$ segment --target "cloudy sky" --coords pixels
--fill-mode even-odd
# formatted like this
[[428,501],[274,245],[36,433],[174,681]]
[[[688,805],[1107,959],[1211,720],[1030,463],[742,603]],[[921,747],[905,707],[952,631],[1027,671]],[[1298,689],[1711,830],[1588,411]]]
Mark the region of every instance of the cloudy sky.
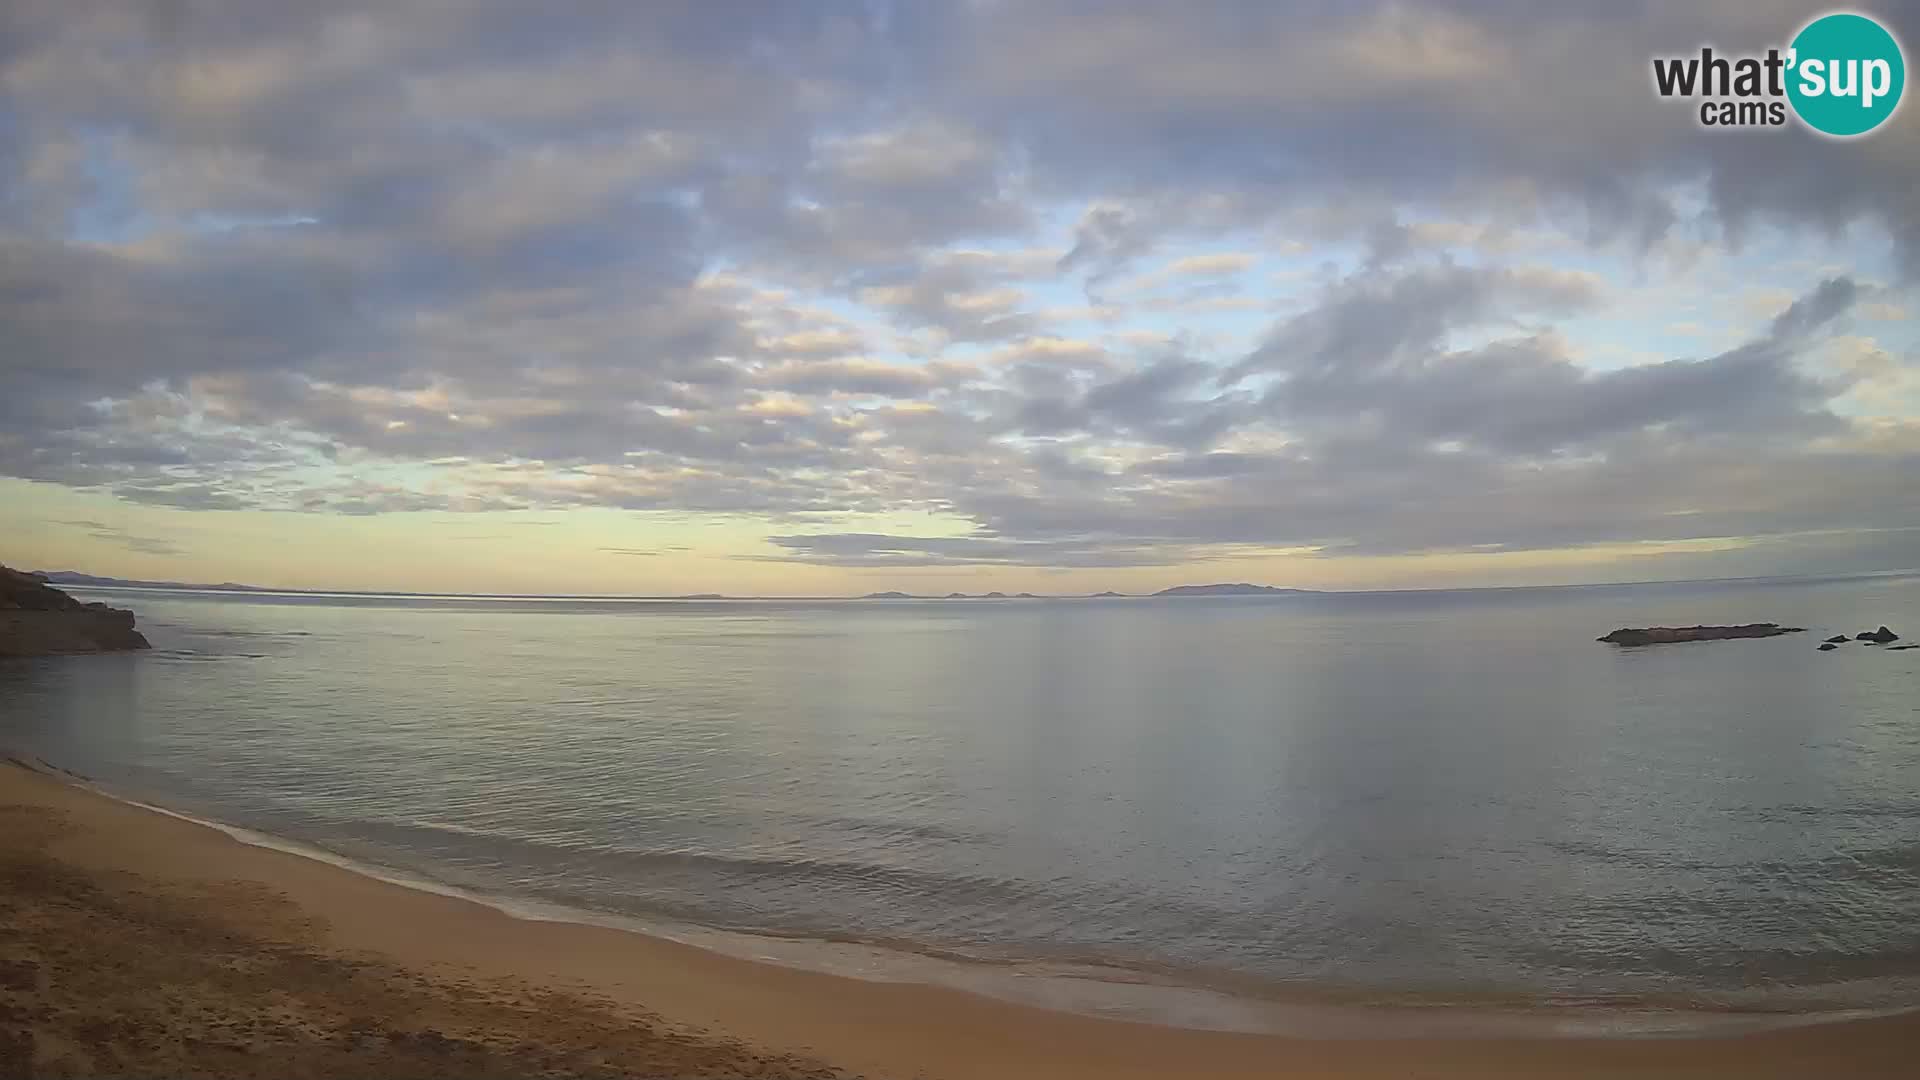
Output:
[[[1369,4],[953,2],[171,3],[9,0],[0,34],[0,562],[137,577],[372,589],[839,594],[875,589],[1089,591],[1228,579],[1323,587],[1389,587],[1839,572],[1920,565],[1920,110],[1910,104],[1871,137],[1839,143],[1796,131],[1704,132],[1688,105],[1652,96],[1652,55],[1783,45],[1818,7],[1758,2]],[[1864,7],[1920,41],[1920,3]]]

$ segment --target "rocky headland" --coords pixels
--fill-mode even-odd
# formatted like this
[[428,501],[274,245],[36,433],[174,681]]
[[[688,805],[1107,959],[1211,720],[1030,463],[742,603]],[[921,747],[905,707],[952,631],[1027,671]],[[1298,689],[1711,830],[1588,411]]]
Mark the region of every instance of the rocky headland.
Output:
[[150,644],[136,628],[133,612],[99,603],[85,603],[46,583],[41,576],[0,566],[0,658],[147,649]]

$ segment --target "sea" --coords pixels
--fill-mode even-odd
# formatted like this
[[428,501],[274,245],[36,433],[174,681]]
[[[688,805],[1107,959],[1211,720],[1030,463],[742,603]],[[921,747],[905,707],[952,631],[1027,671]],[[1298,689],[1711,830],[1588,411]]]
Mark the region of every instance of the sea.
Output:
[[[1319,1035],[1488,1033],[1667,1035],[1881,1013],[1920,1006],[1920,653],[1854,643],[1821,653],[1820,639],[1883,625],[1920,640],[1920,573],[1845,578],[1237,597],[1001,600],[679,601],[73,590],[136,611],[151,652],[0,662],[0,752],[83,777],[106,792],[395,881],[481,900],[521,917],[605,923],[778,963],[884,980],[934,982],[1053,1008],[1193,1027]],[[1783,637],[1624,648],[1594,640],[1616,627],[1764,622],[1807,628]]]

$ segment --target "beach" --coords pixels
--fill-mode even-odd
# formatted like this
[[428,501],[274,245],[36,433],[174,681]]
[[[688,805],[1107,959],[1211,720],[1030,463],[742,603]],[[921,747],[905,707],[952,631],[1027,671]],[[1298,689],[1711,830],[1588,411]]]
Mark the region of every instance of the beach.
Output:
[[942,987],[886,984],[753,962],[615,928],[515,918],[483,904],[400,886],[285,851],[250,845],[195,822],[115,800],[66,779],[10,763],[0,768],[0,953],[0,1073],[9,1076],[426,1076],[430,1075],[884,1077],[1348,1077],[1909,1075],[1920,1043],[1920,1016],[1909,1015],[1703,1039],[1296,1038],[1177,1029],[1034,1009]]

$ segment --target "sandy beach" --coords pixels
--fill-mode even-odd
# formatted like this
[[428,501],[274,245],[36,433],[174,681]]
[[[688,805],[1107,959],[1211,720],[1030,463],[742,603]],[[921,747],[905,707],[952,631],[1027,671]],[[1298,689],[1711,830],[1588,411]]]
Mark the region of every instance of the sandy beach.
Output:
[[0,1076],[372,1076],[1165,1077],[1909,1076],[1920,1047],[1920,1015],[1707,1039],[1298,1039],[1173,1029],[1032,1009],[940,987],[888,985],[734,959],[662,939],[603,927],[521,920],[480,904],[397,886],[297,855],[241,843],[214,829],[113,800],[62,779],[7,762],[0,776]]

